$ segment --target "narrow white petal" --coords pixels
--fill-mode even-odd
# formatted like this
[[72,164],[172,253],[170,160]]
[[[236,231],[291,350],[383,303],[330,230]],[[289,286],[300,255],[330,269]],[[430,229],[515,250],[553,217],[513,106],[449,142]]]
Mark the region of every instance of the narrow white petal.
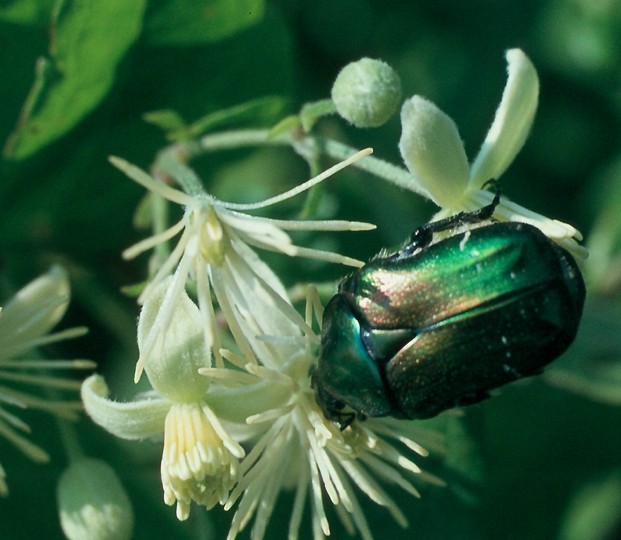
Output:
[[278,359],[279,364],[283,362],[296,352],[292,348],[278,347],[256,338],[265,334],[270,335],[284,333],[288,335],[299,330],[291,322],[275,305],[266,289],[261,286],[255,275],[245,269],[231,265],[224,268],[218,273],[222,282],[222,287],[216,287],[216,272],[213,273],[214,290],[221,308],[227,319],[231,332],[234,336],[237,343],[249,360],[254,358],[255,354],[270,367],[278,367],[270,363]]
[[467,186],[469,168],[463,144],[456,126],[452,119],[431,102],[419,96],[415,96],[404,103],[401,113],[402,132],[399,147],[403,159],[412,175],[413,191],[422,192],[439,206],[455,208]]
[[249,204],[221,203],[223,206],[229,209],[240,210],[251,210],[266,207],[283,201],[293,197],[309,189],[315,185],[320,183],[331,176],[353,163],[369,155],[374,151],[370,148],[366,148],[358,152],[346,159],[338,163],[311,179],[282,194],[270,198],[260,202]]
[[[266,223],[285,230],[314,231],[357,231],[372,230],[376,228],[374,224],[363,222],[340,220],[283,220],[254,216],[234,211],[228,210],[219,215],[222,219],[236,228],[251,231],[256,230],[256,223]],[[249,225],[235,226],[235,222],[227,220],[227,215],[247,222]]]
[[318,465],[314,458],[312,451],[309,450],[309,456],[308,454],[311,477],[311,490],[313,509],[313,525],[314,529],[321,530],[326,536],[330,535],[329,523],[324,509],[322,497],[322,485],[324,485],[320,476]]
[[[541,230],[546,236],[571,253],[579,263],[587,259],[589,255],[588,249],[577,243],[583,238],[581,233],[571,225],[561,221],[548,218],[541,214],[537,213],[507,199],[502,196],[500,204],[496,207],[493,218],[503,223],[509,221],[527,223]],[[482,208],[490,203],[493,196],[491,192],[477,189],[468,192],[462,202],[461,209],[468,212]],[[433,217],[432,221],[448,217],[454,213],[443,209]]]
[[[333,464],[324,448],[319,446],[317,439],[311,433],[307,440],[310,444],[310,460],[316,464],[324,487],[329,498],[335,506],[342,502],[349,511],[351,508],[348,493],[342,484]],[[338,495],[343,494],[343,499]]]
[[548,218],[544,216],[503,198],[496,210],[494,216],[500,221],[510,221],[527,223],[541,230],[546,236],[571,253],[574,258],[580,263],[587,259],[589,255],[588,249],[578,243],[582,238],[582,233],[569,224],[556,220]]
[[183,256],[190,239],[195,237],[194,231],[192,229],[186,228],[183,233],[177,244],[166,260],[159,269],[156,274],[142,292],[138,299],[138,304],[143,304],[145,300],[159,284],[164,279],[172,272]]
[[198,264],[195,270],[196,284],[196,292],[200,311],[203,321],[203,330],[205,345],[206,349],[213,355],[215,366],[221,368],[224,366],[220,351],[221,347],[220,334],[218,331],[216,323],[216,316],[211,295],[211,290],[206,268],[202,265]]
[[299,476],[297,480],[297,484],[294,499],[289,525],[288,540],[298,540],[299,531],[304,511],[305,504],[309,488],[310,480],[310,475],[308,467],[301,467],[299,471]]
[[[226,213],[220,212],[219,218],[237,233],[240,237],[248,242],[260,243],[263,245],[268,246],[267,249],[284,253],[288,255],[295,255],[296,250],[292,243],[291,238],[284,231],[268,221],[249,217],[243,218]],[[229,229],[229,236],[235,236]]]
[[[288,336],[301,336],[301,329],[304,333],[312,334],[312,330],[306,323],[301,315],[291,306],[286,292],[282,284],[268,266],[259,259],[255,260],[243,255],[250,249],[240,243],[235,245],[235,250],[231,250],[227,260],[235,290],[239,289],[238,302],[242,305],[247,305],[257,322],[260,332],[256,334]],[[241,248],[241,253],[237,252]]]
[[482,146],[471,168],[470,177],[470,189],[479,189],[488,179],[497,178],[503,174],[522,147],[528,135],[537,109],[539,90],[539,83],[537,73],[529,58],[519,49],[510,49],[506,54],[508,65],[508,77],[501,102],[496,112],[495,118]]
[[179,222],[162,232],[144,239],[123,251],[121,256],[125,259],[132,259],[145,251],[169,240],[175,236],[185,227],[186,223],[185,219],[183,217]]
[[315,249],[311,248],[297,247],[297,251],[296,256],[320,260],[327,262],[349,266],[356,268],[361,268],[366,262],[343,255],[338,253]]
[[121,158],[114,156],[110,156],[109,161],[116,167],[132,179],[150,191],[158,194],[173,202],[183,205],[187,205],[191,203],[193,199],[188,195],[163,183],[156,180],[143,170]]
[[289,256],[306,258],[320,260],[326,262],[359,268],[365,264],[363,261],[333,252],[311,248],[307,248],[291,244],[286,247],[287,251],[283,250],[284,245],[275,244],[268,241],[264,238],[240,234],[240,238],[247,244],[253,247],[285,254]]
[[[373,537],[366,519],[365,514],[358,501],[355,491],[348,480],[348,478],[343,475],[342,481],[348,493],[351,493],[351,509],[349,512],[358,531],[363,540],[373,540]],[[345,520],[343,524],[348,524]],[[342,515],[338,516],[343,519]]]
[[528,223],[540,229],[547,236],[555,240],[565,238],[571,238],[576,237],[578,240],[582,238],[581,234],[572,226],[566,223],[550,219],[509,200],[503,199],[497,209],[498,218],[502,220],[523,222]]
[[[240,322],[241,317],[238,311],[237,301],[235,297],[235,291],[240,296],[235,282],[231,278],[228,269],[208,266],[209,277],[217,302],[224,317],[227,322],[230,331],[237,346],[240,350],[242,356],[249,362],[256,362],[253,351],[247,339],[246,334]],[[255,336],[256,332],[251,335]]]

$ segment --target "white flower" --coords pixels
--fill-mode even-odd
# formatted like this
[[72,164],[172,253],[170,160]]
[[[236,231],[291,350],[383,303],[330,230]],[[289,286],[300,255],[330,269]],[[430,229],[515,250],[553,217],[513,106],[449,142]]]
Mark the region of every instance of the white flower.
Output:
[[121,438],[132,439],[164,434],[164,445],[161,463],[161,474],[165,504],[176,504],[178,520],[187,519],[193,501],[208,508],[226,501],[230,490],[237,480],[238,463],[244,452],[240,445],[231,439],[214,413],[204,399],[209,383],[207,379],[198,375],[198,367],[208,364],[202,332],[202,321],[198,308],[183,290],[174,305],[175,311],[159,342],[160,346],[143,353],[144,346],[165,296],[170,289],[168,282],[173,279],[169,277],[160,283],[146,300],[141,314],[138,332],[138,344],[145,361],[145,371],[156,393],[130,403],[120,404],[106,399],[108,392],[104,380],[95,375],[85,381],[82,388],[82,396],[86,410],[95,422]]
[[[192,371],[199,363],[205,344],[196,338],[200,333],[198,311],[187,295],[177,303],[170,342],[166,336],[163,355],[151,365],[152,354],[146,357],[145,371],[157,391],[129,403],[117,403],[108,399],[108,390],[101,376],[92,376],[83,383],[82,396],[86,410],[96,423],[120,438],[135,439],[165,434],[161,471],[165,502],[170,505],[176,502],[178,519],[187,519],[192,501],[209,508],[219,503],[227,510],[235,508],[228,539],[233,540],[252,520],[252,540],[263,540],[277,497],[283,492],[293,492],[288,538],[296,540],[305,509],[309,502],[314,538],[318,540],[330,534],[325,504],[334,505],[340,519],[350,532],[359,531],[363,538],[370,539],[371,534],[359,501],[360,493],[383,507],[404,527],[407,523],[406,516],[381,486],[380,481],[394,484],[413,496],[418,496],[415,484],[421,481],[442,482],[422,472],[412,459],[413,454],[427,455],[419,441],[440,449],[438,435],[424,426],[424,422],[404,422],[393,419],[374,419],[354,423],[343,431],[323,415],[310,384],[310,368],[317,363],[316,348],[317,336],[258,336],[254,339],[270,345],[261,350],[271,357],[257,356],[256,361],[246,361],[244,369],[207,367],[197,368],[201,375]],[[142,311],[155,312],[157,307],[149,304],[160,300],[167,284],[163,282],[154,297],[146,302]],[[224,350],[223,357],[234,365],[244,365],[244,359]],[[291,350],[294,341],[296,353],[285,359],[282,350]],[[305,323],[310,326],[310,307]],[[147,324],[152,318],[147,314],[143,319]]]
[[206,401],[198,399],[187,403],[177,402],[156,394],[149,394],[138,398],[134,401],[123,403],[108,399],[108,388],[102,376],[94,375],[85,380],[82,386],[82,397],[85,409],[93,421],[114,435],[122,439],[135,440],[164,435],[164,444],[161,463],[161,476],[165,504],[170,505],[176,504],[176,514],[179,521],[189,518],[191,503],[195,502],[208,508],[226,501],[228,494],[237,481],[239,461],[244,455],[244,449],[229,436],[223,425]]
[[147,336],[136,369],[136,381],[140,376],[145,360],[144,355],[159,344],[159,340],[170,323],[175,304],[190,281],[196,286],[196,293],[202,319],[203,334],[208,356],[214,355],[216,367],[224,366],[219,351],[221,347],[215,321],[213,302],[214,296],[236,342],[245,357],[251,358],[260,353],[267,357],[266,345],[253,339],[257,335],[299,335],[300,331],[309,332],[303,320],[291,305],[280,280],[260,259],[250,246],[280,252],[287,255],[308,257],[360,267],[362,262],[336,254],[294,245],[285,230],[341,231],[346,230],[367,230],[373,228],[371,224],[343,221],[284,221],[249,215],[243,212],[276,204],[308,189],[353,162],[371,152],[367,150],[358,153],[305,183],[283,194],[255,204],[238,204],[223,202],[206,193],[189,195],[157,181],[142,170],[118,158],[111,158],[112,163],[133,179],[153,192],[185,207],[184,215],[180,221],[162,233],[144,240],[126,251],[124,255],[129,258],[181,234],[177,244],[139,298],[140,303],[145,302],[164,278],[172,274],[168,290]]
[[[423,423],[401,422],[394,419],[370,419],[364,422],[357,421],[344,430],[324,416],[310,384],[310,370],[318,361],[313,345],[318,336],[299,337],[298,353],[284,361],[278,352],[273,359],[257,358],[262,365],[247,363],[245,367],[248,373],[218,368],[204,368],[199,370],[213,382],[218,381],[230,385],[227,393],[231,410],[227,411],[227,403],[220,403],[217,408],[224,417],[240,417],[240,400],[245,410],[255,410],[245,418],[247,426],[254,429],[254,433],[240,430],[250,448],[240,465],[238,481],[224,507],[227,511],[237,505],[227,540],[232,540],[253,520],[251,539],[258,540],[265,538],[268,524],[277,499],[281,492],[293,492],[293,496],[287,538],[297,540],[306,505],[310,504],[313,538],[319,540],[331,534],[325,504],[332,504],[345,528],[351,533],[358,531],[364,539],[371,539],[372,535],[359,500],[360,493],[384,507],[401,526],[407,526],[407,517],[383,488],[378,480],[393,484],[414,497],[419,497],[415,484],[419,482],[431,482],[442,484],[440,480],[421,471],[411,458],[414,453],[426,457],[427,451],[417,442],[421,440],[437,449],[441,448],[437,433],[425,428]],[[283,343],[275,336],[265,336],[276,350]],[[215,404],[216,397],[207,393],[206,401]],[[275,370],[264,365],[279,364]],[[307,307],[307,320],[311,311]]]
[[[37,409],[68,419],[76,419],[81,406],[78,400],[63,400],[31,392],[33,387],[41,390],[70,391],[79,391],[80,383],[71,378],[57,377],[55,371],[67,369],[92,369],[96,364],[86,360],[64,360],[42,359],[33,352],[38,347],[85,334],[85,328],[75,328],[48,335],[49,331],[60,321],[66,310],[69,300],[70,291],[66,273],[59,267],[54,267],[46,274],[36,279],[21,289],[0,312],[0,380],[4,383],[0,388],[0,435],[16,447],[32,460],[39,463],[47,462],[49,458],[47,452],[29,440],[24,434],[29,434],[30,429],[11,409]],[[8,495],[5,479],[5,472],[0,464],[0,495]]]
[[[283,491],[294,491],[287,538],[297,539],[307,500],[310,504],[313,537],[320,540],[331,533],[326,511],[326,503],[334,506],[341,521],[350,534],[357,530],[365,540],[372,536],[359,500],[360,493],[386,509],[403,528],[408,525],[406,515],[382,487],[379,480],[394,484],[414,497],[419,497],[415,483],[423,481],[440,481],[424,473],[410,458],[411,454],[428,455],[416,440],[434,437],[419,424],[378,419],[354,423],[342,432],[335,423],[326,419],[316,402],[308,377],[308,364],[300,357],[280,372],[258,367],[252,370],[266,386],[266,394],[269,387],[281,385],[291,389],[288,399],[275,408],[268,408],[248,418],[248,423],[262,429],[240,467],[240,478],[225,506],[228,510],[238,503],[227,540],[233,540],[254,517],[251,536],[255,540],[263,539],[278,496]],[[401,448],[388,443],[390,439],[400,444]]]
[[[475,160],[469,165],[455,122],[431,102],[419,96],[415,96],[405,102],[401,111],[402,133],[399,147],[403,158],[412,176],[411,189],[429,198],[442,209],[433,220],[450,216],[460,211],[472,211],[491,203],[492,194],[481,189],[488,180],[500,178],[522,147],[529,133],[538,104],[539,84],[536,70],[526,55],[520,49],[512,49],[507,52],[508,78],[501,101],[492,124]],[[547,218],[509,201],[503,197],[494,214],[494,218],[500,221],[518,221],[528,223],[540,229],[550,238],[568,250],[580,261],[588,257],[588,251],[576,242],[583,238],[576,229],[565,223]]]

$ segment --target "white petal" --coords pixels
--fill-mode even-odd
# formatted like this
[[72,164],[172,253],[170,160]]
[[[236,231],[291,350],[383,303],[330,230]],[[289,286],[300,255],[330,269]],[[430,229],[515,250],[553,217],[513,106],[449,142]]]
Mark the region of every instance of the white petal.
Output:
[[293,197],[303,192],[320,183],[351,164],[369,155],[373,152],[372,148],[367,148],[359,151],[307,181],[284,193],[256,203],[247,204],[225,203],[220,203],[222,207],[234,210],[249,210],[267,207],[278,203]]
[[267,220],[237,213],[234,214],[225,210],[218,209],[218,216],[221,221],[233,229],[244,238],[251,238],[263,245],[268,246],[274,251],[281,252],[291,256],[295,255],[295,248],[292,244],[291,238],[280,228]]
[[516,221],[530,224],[540,229],[549,238],[571,253],[580,265],[589,257],[589,250],[577,242],[582,239],[582,234],[572,226],[566,223],[556,220],[550,219],[542,215],[527,209],[515,203],[503,199],[497,209],[495,215],[500,221]]
[[[364,231],[376,229],[376,225],[371,223],[363,222],[340,220],[283,220],[254,216],[226,209],[226,211],[220,210],[219,217],[237,229],[252,232],[254,223],[264,223],[269,224],[283,230],[308,231]],[[233,221],[228,218],[228,216],[239,218],[245,222],[250,222],[249,226],[238,225]]]
[[192,198],[188,195],[163,183],[156,180],[143,170],[121,158],[114,156],[110,156],[109,161],[116,167],[124,173],[130,178],[149,190],[162,196],[173,202],[183,205],[187,205],[192,202]]
[[145,438],[164,433],[165,418],[171,405],[169,401],[162,399],[146,399],[138,401],[125,403],[117,402],[108,399],[108,388],[103,378],[98,375],[92,375],[83,382],[81,394],[85,409],[93,421],[117,437],[132,440]]
[[237,261],[238,265],[242,262],[258,276],[274,291],[282,298],[287,299],[287,291],[277,275],[273,271],[246,243],[240,241],[232,236],[231,243],[234,253],[228,255],[233,258],[240,257],[242,261]]
[[161,288],[166,290],[153,322],[149,327],[147,335],[143,335],[143,327],[139,326],[138,331],[139,356],[134,376],[134,382],[138,382],[142,374],[145,362],[154,347],[161,346],[162,340],[166,330],[174,314],[176,304],[181,295],[185,290],[185,285],[192,259],[187,248],[173,276],[167,276],[153,287],[149,285],[145,290],[150,289],[145,299],[145,303]]
[[249,343],[254,351],[265,364],[273,368],[273,362],[283,362],[290,359],[301,350],[299,345],[291,343],[275,345],[257,338],[262,335],[297,336],[302,335],[301,328],[310,332],[303,319],[289,304],[286,294],[281,296],[278,289],[264,279],[267,275],[257,273],[260,266],[250,265],[248,260],[231,250],[226,259],[227,264],[221,269],[221,279],[212,279],[213,286],[221,308],[231,315],[227,319],[233,332],[235,323],[244,336],[235,335],[240,347],[240,339]]
[[508,77],[501,102],[496,112],[495,118],[476,159],[472,165],[470,175],[470,189],[478,189],[489,179],[498,178],[508,167],[522,147],[530,130],[538,104],[539,84],[537,73],[533,65],[526,55],[519,49],[510,49],[506,54],[508,65]]
[[422,192],[439,206],[453,208],[458,204],[467,186],[468,178],[468,164],[464,148],[454,121],[431,102],[419,96],[415,96],[404,103],[401,113],[402,133],[399,146],[402,157],[413,176],[413,191]]

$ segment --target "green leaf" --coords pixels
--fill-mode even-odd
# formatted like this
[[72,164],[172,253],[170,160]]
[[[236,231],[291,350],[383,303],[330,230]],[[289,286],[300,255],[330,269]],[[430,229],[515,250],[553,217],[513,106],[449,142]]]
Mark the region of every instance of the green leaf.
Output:
[[37,152],[69,131],[100,103],[107,94],[114,82],[117,67],[140,33],[145,0],[136,0],[129,2],[122,0],[109,0],[105,2],[94,0],[85,0],[78,2],[61,2],[52,23],[50,32],[49,57],[41,57],[37,62],[35,80],[22,109],[18,124],[4,146],[4,156],[16,160],[23,159]]
[[194,45],[215,42],[232,35],[260,21],[264,13],[264,0],[167,0],[149,14],[146,23],[146,38],[153,45]]
[[186,128],[185,122],[180,114],[173,110],[167,109],[164,110],[160,110],[148,112],[143,115],[143,119],[147,122],[161,129],[166,132],[171,131],[178,131]]
[[29,26],[40,27],[49,23],[50,13],[54,7],[55,0],[10,0],[0,7],[0,21],[8,22],[20,25]]
[[258,98],[224,109],[213,112],[201,118],[190,125],[179,130],[171,132],[167,138],[172,141],[197,137],[208,131],[224,126],[230,126],[247,120],[251,120],[260,125],[262,119],[270,120],[275,116],[281,114],[285,107],[286,103],[284,98],[276,96],[267,96]]

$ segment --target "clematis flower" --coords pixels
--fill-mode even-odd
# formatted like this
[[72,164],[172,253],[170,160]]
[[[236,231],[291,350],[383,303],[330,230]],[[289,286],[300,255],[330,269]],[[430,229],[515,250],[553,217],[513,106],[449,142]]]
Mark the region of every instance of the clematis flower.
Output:
[[[239,468],[239,478],[224,506],[225,510],[236,508],[227,539],[232,540],[252,522],[251,539],[258,540],[265,538],[272,513],[279,495],[292,497],[287,539],[298,539],[300,526],[306,509],[310,507],[313,539],[320,540],[332,534],[326,511],[328,505],[333,506],[340,520],[350,535],[358,531],[363,539],[372,539],[372,534],[360,502],[361,495],[383,507],[403,528],[409,524],[406,515],[381,484],[393,484],[412,497],[420,497],[416,485],[427,482],[443,485],[439,479],[422,471],[412,458],[429,455],[421,442],[441,451],[441,442],[437,434],[419,423],[402,422],[392,419],[370,419],[364,422],[355,422],[343,431],[334,422],[327,420],[317,403],[309,379],[310,366],[315,365],[318,359],[307,350],[298,354],[275,370],[249,363],[246,370],[256,378],[256,382],[242,388],[229,390],[232,401],[236,399],[236,391],[245,396],[252,391],[252,401],[245,401],[256,409],[256,413],[245,418],[248,426],[256,428],[256,433],[247,443],[250,447]],[[218,368],[209,368],[200,371],[211,377],[218,372]],[[219,372],[217,377],[225,381],[228,376]]]
[[[412,176],[410,189],[427,197],[442,209],[433,219],[441,219],[462,211],[473,211],[490,203],[493,195],[482,189],[487,180],[497,179],[504,173],[524,144],[530,130],[538,104],[539,84],[536,70],[526,55],[520,49],[510,49],[506,55],[508,66],[508,78],[501,101],[492,124],[476,158],[469,164],[455,123],[433,103],[419,96],[414,96],[405,102],[401,110],[402,132],[399,147],[405,163]],[[500,221],[517,221],[531,224],[572,253],[579,262],[588,256],[588,251],[577,243],[583,236],[571,225],[544,217],[502,197],[493,217]]]
[[[219,351],[221,347],[215,321],[213,302],[214,296],[236,342],[245,356],[251,358],[265,348],[265,344],[253,340],[255,350],[250,347],[250,340],[257,335],[294,335],[309,331],[301,317],[290,304],[283,286],[277,276],[261,260],[252,248],[256,247],[282,253],[291,256],[303,256],[358,267],[362,262],[337,254],[294,245],[286,230],[338,231],[372,230],[372,224],[348,221],[286,221],[253,216],[245,212],[273,205],[305,191],[355,161],[371,153],[370,149],[360,152],[301,185],[285,193],[254,204],[238,204],[221,201],[204,192],[190,195],[157,181],[141,169],[118,158],[111,158],[112,163],[141,185],[174,203],[181,205],[186,209],[180,221],[165,231],[142,241],[127,250],[123,256],[130,258],[169,240],[180,234],[177,244],[139,298],[139,303],[145,303],[164,279],[171,275],[167,291],[153,322],[150,333],[143,341],[143,347],[136,368],[135,380],[140,377],[147,354],[159,346],[161,338],[172,319],[175,305],[188,285],[194,285],[199,306],[207,357],[214,356],[216,366],[224,366]],[[186,174],[194,175],[189,169],[184,169]],[[195,184],[201,185],[195,177]]]
[[[359,498],[364,495],[385,508],[403,526],[407,526],[407,517],[382,486],[381,481],[394,484],[413,497],[419,496],[416,485],[422,482],[442,483],[438,479],[421,471],[413,457],[428,455],[421,442],[441,450],[439,435],[424,426],[424,422],[413,423],[387,419],[374,419],[354,423],[343,431],[323,415],[310,384],[310,368],[317,363],[317,335],[257,336],[253,339],[270,344],[250,362],[225,349],[221,355],[236,368],[204,367],[205,357],[198,309],[183,292],[160,353],[151,352],[146,358],[145,371],[156,392],[128,403],[118,403],[108,399],[108,390],[102,378],[94,375],[84,382],[82,392],[85,408],[95,422],[119,437],[130,439],[145,438],[164,433],[164,448],[161,470],[165,503],[177,503],[177,518],[187,519],[192,502],[208,508],[220,503],[226,510],[235,509],[227,540],[232,540],[252,521],[251,538],[263,540],[277,499],[282,494],[291,493],[293,497],[287,537],[296,540],[305,510],[309,505],[314,538],[318,540],[331,534],[325,504],[332,504],[348,532],[359,531],[364,539],[372,538]],[[165,281],[146,302],[141,315],[141,324],[150,325],[167,288]],[[309,307],[304,323],[311,327]],[[289,355],[293,341],[297,353]],[[138,335],[149,335],[144,328]]]
[[[297,352],[289,357],[282,354],[281,346],[290,344],[283,336],[259,336],[255,339],[271,342],[270,358],[258,356],[258,364],[247,362],[243,371],[217,368],[200,368],[199,372],[211,381],[227,387],[228,402],[219,404],[217,410],[226,417],[243,415],[246,427],[253,430],[244,432],[247,452],[239,467],[239,478],[224,506],[225,511],[236,507],[227,539],[232,540],[253,521],[250,535],[253,540],[264,540],[278,496],[292,496],[287,538],[296,540],[306,508],[310,507],[313,539],[320,540],[332,534],[325,506],[332,505],[345,528],[351,534],[358,531],[363,538],[370,540],[372,535],[359,499],[361,495],[386,508],[390,515],[404,528],[408,523],[406,516],[382,486],[381,481],[394,485],[413,497],[420,496],[416,486],[426,482],[444,485],[441,480],[422,471],[414,460],[429,453],[421,443],[442,451],[441,436],[422,423],[402,422],[389,418],[377,418],[354,422],[344,430],[324,416],[311,385],[311,371],[318,361],[317,335],[305,335],[297,339]],[[321,325],[322,309],[317,299],[308,294],[305,321],[311,327],[314,306],[317,322]],[[227,360],[235,355],[225,351]],[[234,363],[239,366],[243,363],[238,357]]]
[[[74,328],[55,333],[47,334],[63,317],[69,301],[70,289],[66,274],[60,267],[53,267],[48,273],[36,279],[21,289],[0,312],[0,414],[0,435],[17,448],[34,462],[44,463],[50,460],[47,452],[26,437],[30,432],[29,426],[13,413],[12,409],[32,409],[44,411],[66,419],[75,420],[81,407],[79,400],[61,400],[60,392],[80,390],[80,382],[68,377],[60,377],[56,374],[62,370],[95,368],[94,362],[83,360],[42,359],[33,351],[38,347],[82,335],[87,331],[83,328]],[[0,464],[0,495],[4,496],[8,494],[5,471]],[[40,390],[56,392],[57,397],[41,394]]]
[[82,388],[82,398],[87,412],[95,422],[120,438],[132,440],[164,434],[164,445],[161,463],[161,474],[165,503],[169,505],[177,504],[177,516],[181,521],[188,518],[192,501],[209,508],[227,499],[230,490],[237,480],[238,460],[245,454],[241,446],[230,438],[204,398],[208,387],[208,380],[198,375],[198,368],[206,365],[207,357],[202,329],[202,319],[198,308],[185,292],[181,291],[170,322],[160,341],[160,346],[145,353],[144,347],[173,277],[168,277],[157,286],[145,302],[140,316],[138,332],[139,349],[145,360],[145,370],[154,392],[131,403],[116,403],[107,399],[108,391],[103,378],[94,375],[85,381]]

